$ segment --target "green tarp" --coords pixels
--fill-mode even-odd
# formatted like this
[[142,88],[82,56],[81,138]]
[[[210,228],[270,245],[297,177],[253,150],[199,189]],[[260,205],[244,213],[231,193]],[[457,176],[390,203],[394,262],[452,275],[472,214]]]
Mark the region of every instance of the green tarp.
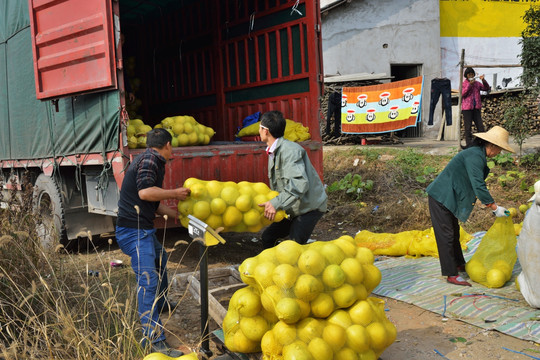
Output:
[[36,99],[30,29],[28,17],[28,2],[23,0],[0,1],[0,160],[21,159],[35,159],[83,153],[99,153],[118,149],[119,107],[120,107],[118,91],[109,91],[58,99],[58,112],[51,101],[41,101]]

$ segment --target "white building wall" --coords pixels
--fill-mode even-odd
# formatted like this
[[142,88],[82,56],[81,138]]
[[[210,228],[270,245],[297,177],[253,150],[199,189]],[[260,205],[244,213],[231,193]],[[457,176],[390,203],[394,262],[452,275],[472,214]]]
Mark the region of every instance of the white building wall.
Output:
[[[442,76],[441,69],[439,0],[353,0],[322,14],[322,31],[323,61],[325,75],[339,74],[343,75],[363,72],[368,73],[391,73],[391,64],[421,64],[424,83],[421,126],[423,127],[424,135],[429,138],[437,138],[441,121],[441,98],[434,115],[434,127],[426,127],[429,115],[430,89],[431,79]],[[452,88],[458,88],[453,83]]]

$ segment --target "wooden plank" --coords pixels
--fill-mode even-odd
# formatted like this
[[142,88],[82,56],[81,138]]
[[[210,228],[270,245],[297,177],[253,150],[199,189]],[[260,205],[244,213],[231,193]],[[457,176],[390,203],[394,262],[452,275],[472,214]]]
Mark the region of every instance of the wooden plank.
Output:
[[[208,312],[211,317],[215,320],[217,324],[221,325],[225,316],[227,312],[225,308],[212,296],[208,296],[209,307]],[[188,281],[190,285],[190,290],[196,299],[200,300],[200,296],[201,290],[199,281],[193,276],[188,277]]]

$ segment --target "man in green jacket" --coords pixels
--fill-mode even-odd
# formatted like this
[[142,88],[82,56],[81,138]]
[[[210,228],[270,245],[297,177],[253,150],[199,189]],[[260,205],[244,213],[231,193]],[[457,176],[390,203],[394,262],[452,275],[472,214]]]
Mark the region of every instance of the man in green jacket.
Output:
[[486,132],[474,134],[477,138],[470,147],[456,155],[448,164],[438,176],[427,188],[429,208],[437,245],[442,275],[447,277],[448,282],[458,285],[470,286],[472,285],[458,275],[458,271],[463,271],[465,262],[459,240],[460,230],[458,220],[464,222],[468,219],[477,200],[493,211],[494,215],[498,217],[510,215],[508,211],[495,203],[487,188],[485,181],[490,171],[487,165],[487,157],[494,157],[503,150],[514,152],[508,143],[509,133],[498,125]]
[[288,239],[293,240],[301,244],[305,244],[309,238],[316,224],[327,209],[327,197],[324,187],[318,174],[310,161],[305,149],[297,143],[289,141],[283,138],[286,122],[281,111],[268,111],[261,116],[259,132],[261,140],[267,143],[269,185],[271,189],[280,192],[278,196],[260,206],[264,206],[264,216],[270,220],[273,220],[278,210],[283,210],[287,213],[288,218],[272,224],[265,229],[262,235],[262,242],[265,249],[275,246],[278,239]]

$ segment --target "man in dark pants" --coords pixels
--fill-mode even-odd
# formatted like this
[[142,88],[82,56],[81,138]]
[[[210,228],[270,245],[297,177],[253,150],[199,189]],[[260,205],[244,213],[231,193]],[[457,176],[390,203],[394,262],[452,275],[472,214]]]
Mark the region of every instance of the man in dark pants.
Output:
[[272,224],[266,228],[262,235],[263,248],[269,248],[275,246],[278,239],[290,239],[304,245],[309,238],[316,224],[327,209],[327,196],[323,185],[304,148],[297,143],[289,141],[283,138],[286,122],[281,111],[271,111],[263,114],[261,118],[259,133],[262,141],[266,142],[269,157],[268,166],[268,172],[270,188],[278,192],[278,196],[260,206],[264,206],[264,216],[273,221],[277,210],[285,210],[289,218]]
[[181,351],[173,349],[167,344],[159,314],[163,308],[168,307],[166,296],[168,286],[166,266],[167,260],[167,254],[157,239],[154,224],[155,214],[166,215],[170,218],[175,218],[178,210],[169,208],[159,201],[169,199],[185,200],[191,191],[187,188],[163,189],[162,184],[164,179],[166,162],[172,155],[171,136],[169,132],[164,129],[154,129],[147,133],[147,149],[136,158],[132,162],[125,174],[120,193],[119,208],[116,229],[116,237],[118,245],[123,252],[131,257],[131,265],[135,273],[138,286],[137,290],[138,312],[141,320],[144,337],[142,343],[144,347],[149,340],[152,352],[159,352],[174,357],[178,357],[182,355]]

